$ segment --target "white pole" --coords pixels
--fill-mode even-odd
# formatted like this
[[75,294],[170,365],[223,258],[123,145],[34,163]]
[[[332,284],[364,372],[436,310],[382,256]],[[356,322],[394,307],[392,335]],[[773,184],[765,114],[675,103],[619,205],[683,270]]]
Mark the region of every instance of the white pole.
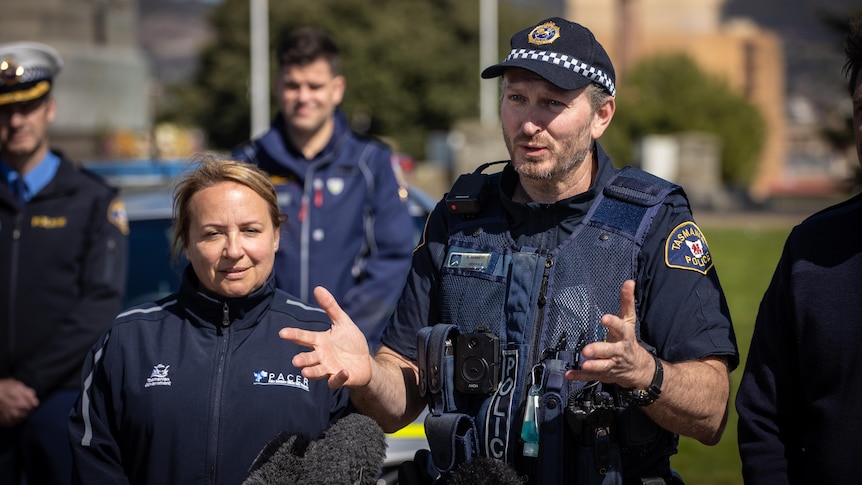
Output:
[[[497,0],[480,0],[480,67],[480,71],[486,67],[499,62],[497,51],[498,25],[498,7]],[[480,120],[483,127],[495,127],[498,123],[498,92],[499,78],[492,79],[480,79]]]
[[270,92],[269,81],[269,42],[268,19],[268,0],[250,0],[250,59],[251,63],[250,82],[251,125],[250,134],[252,138],[260,135],[268,129],[270,124],[269,101]]

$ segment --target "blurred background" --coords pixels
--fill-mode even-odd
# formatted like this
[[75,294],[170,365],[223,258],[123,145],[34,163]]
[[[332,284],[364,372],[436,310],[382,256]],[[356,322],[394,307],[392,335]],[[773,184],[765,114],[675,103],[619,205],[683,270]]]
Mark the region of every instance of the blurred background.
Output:
[[[497,120],[498,81],[480,81],[479,71],[508,54],[510,34],[549,16],[563,16],[588,26],[608,51],[617,69],[617,113],[601,142],[618,166],[635,165],[685,186],[696,218],[707,236],[731,309],[744,362],[758,305],[790,229],[809,214],[859,191],[862,181],[850,124],[851,108],[843,66],[841,41],[849,15],[862,13],[858,0],[377,0],[17,0],[4,0],[0,26],[0,42],[34,40],[54,45],[66,63],[54,87],[59,109],[51,131],[52,145],[83,163],[167,165],[204,150],[224,152],[265,129],[275,112],[268,90],[274,69],[271,47],[285,31],[313,24],[329,31],[342,47],[347,92],[343,107],[355,129],[384,138],[397,150],[406,181],[438,199],[457,175],[490,160],[507,159]],[[741,484],[740,464],[736,449],[736,416],[733,410],[722,443],[711,448],[683,438],[673,463],[689,484]],[[740,371],[733,373],[734,393]]]
[[850,107],[841,70],[844,61],[840,41],[847,16],[862,9],[853,0],[381,0],[371,6],[361,0],[206,0],[6,0],[0,22],[0,41],[36,40],[55,45],[67,62],[54,89],[60,109],[52,130],[52,141],[77,160],[178,159],[202,150],[226,151],[265,128],[274,113],[268,89],[274,66],[270,47],[284,32],[301,25],[318,25],[330,31],[343,48],[348,90],[344,107],[355,129],[387,139],[401,154],[411,180],[436,197],[447,189],[453,176],[489,160],[506,158],[496,119],[497,80],[479,80],[478,71],[507,54],[509,35],[528,24],[556,14],[588,25],[609,52],[617,69],[619,109],[608,133],[601,140],[617,165],[636,165],[685,185],[695,206],[707,209],[763,208],[798,197],[827,198],[854,190],[860,179],[849,125]]

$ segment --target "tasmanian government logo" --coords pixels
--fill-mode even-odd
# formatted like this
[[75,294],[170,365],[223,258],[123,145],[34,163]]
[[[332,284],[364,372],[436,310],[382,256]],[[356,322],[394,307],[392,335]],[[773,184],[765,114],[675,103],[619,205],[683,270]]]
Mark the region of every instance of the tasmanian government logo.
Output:
[[170,365],[161,364],[154,365],[151,375],[146,379],[145,388],[156,386],[171,386],[171,381],[168,375],[170,366]]
[[713,263],[705,237],[695,223],[690,221],[678,225],[670,234],[667,239],[665,256],[667,267],[676,268],[696,271],[705,274],[712,268]]
[[298,388],[309,392],[308,379],[299,374],[271,372],[266,370],[262,370],[254,372],[254,385],[267,385],[284,386]]

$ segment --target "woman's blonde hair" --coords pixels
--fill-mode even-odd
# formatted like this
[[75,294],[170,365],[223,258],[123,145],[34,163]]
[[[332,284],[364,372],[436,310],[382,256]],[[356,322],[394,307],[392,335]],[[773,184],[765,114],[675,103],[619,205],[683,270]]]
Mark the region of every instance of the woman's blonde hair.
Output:
[[285,218],[281,213],[278,204],[276,192],[266,173],[254,165],[234,160],[223,160],[209,154],[200,154],[191,159],[189,163],[192,168],[182,175],[174,190],[173,201],[173,237],[171,246],[175,257],[187,248],[190,225],[189,203],[195,193],[223,182],[232,182],[246,186],[259,195],[267,203],[274,230],[278,231]]

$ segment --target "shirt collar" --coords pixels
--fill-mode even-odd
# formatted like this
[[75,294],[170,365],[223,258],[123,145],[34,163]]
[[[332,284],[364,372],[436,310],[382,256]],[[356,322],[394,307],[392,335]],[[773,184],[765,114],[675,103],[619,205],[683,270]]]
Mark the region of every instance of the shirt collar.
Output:
[[[60,164],[60,159],[55,153],[48,151],[45,156],[30,172],[23,176],[23,180],[26,188],[24,196],[25,202],[30,200],[33,196],[42,190],[53,179],[56,174]],[[9,167],[4,161],[0,160],[0,171],[9,187],[13,187],[16,180],[22,176],[19,173]]]

